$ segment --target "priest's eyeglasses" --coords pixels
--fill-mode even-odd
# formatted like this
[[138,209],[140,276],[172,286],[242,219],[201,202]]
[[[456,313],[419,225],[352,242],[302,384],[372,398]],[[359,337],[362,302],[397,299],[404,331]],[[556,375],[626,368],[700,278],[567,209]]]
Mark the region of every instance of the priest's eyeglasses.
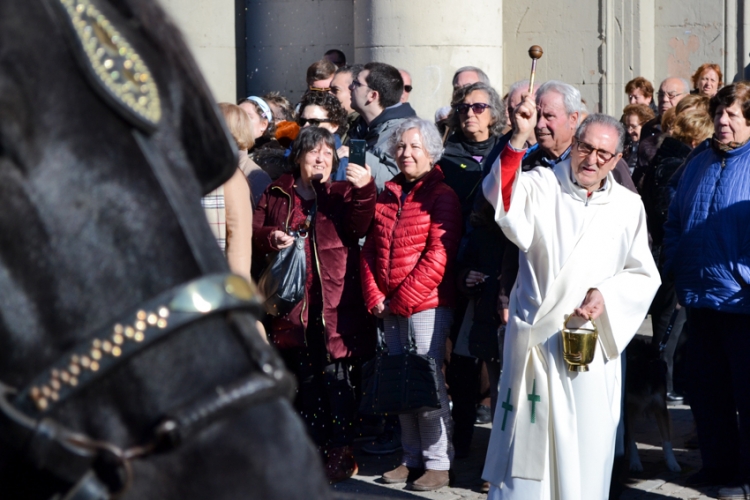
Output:
[[585,157],[589,155],[593,152],[596,152],[597,159],[600,164],[604,164],[610,161],[615,155],[615,154],[604,150],[598,149],[584,142],[577,140],[576,143],[577,148],[580,154]]

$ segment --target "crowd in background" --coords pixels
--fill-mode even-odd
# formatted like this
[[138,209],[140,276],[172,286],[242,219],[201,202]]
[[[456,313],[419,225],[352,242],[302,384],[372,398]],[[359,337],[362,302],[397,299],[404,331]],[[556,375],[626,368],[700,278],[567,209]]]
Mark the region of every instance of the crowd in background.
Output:
[[[432,490],[449,485],[451,463],[468,455],[475,421],[488,422],[494,413],[502,368],[504,327],[509,317],[509,300],[518,269],[518,251],[494,221],[494,210],[482,195],[481,184],[511,137],[515,109],[529,90],[529,81],[515,82],[502,98],[481,68],[468,66],[455,71],[452,100],[429,121],[418,118],[407,101],[414,90],[409,72],[381,62],[347,66],[344,53],[334,49],[306,70],[307,93],[295,104],[276,91],[220,106],[240,155],[237,174],[203,200],[209,223],[234,272],[257,280],[277,251],[295,244],[304,245],[307,267],[304,299],[284,314],[267,317],[263,323],[269,340],[298,379],[297,408],[319,448],[331,483],[347,479],[358,471],[352,447],[355,436],[378,434],[362,449],[376,455],[404,450],[400,466],[382,477],[388,483],[412,481],[415,489]],[[750,219],[750,86],[742,82],[725,86],[719,65],[703,64],[689,81],[668,77],[656,88],[642,76],[629,81],[624,89],[629,102],[620,116],[626,138],[622,157],[613,171],[613,180],[640,194],[647,214],[652,254],[662,273],[662,285],[651,308],[655,344],[666,341],[662,356],[667,365],[667,398],[675,403],[690,397],[704,465],[694,480],[722,484],[739,479],[741,485],[750,484],[750,237],[747,230]],[[444,366],[439,410],[399,417],[373,418],[357,414],[361,363],[374,354],[377,327],[383,329],[389,352],[400,353],[413,330],[418,350]],[[551,168],[585,146],[574,149],[576,128],[589,113],[576,87],[557,80],[533,86],[539,119],[523,160],[523,169]],[[366,141],[365,165],[349,163],[351,140]]]

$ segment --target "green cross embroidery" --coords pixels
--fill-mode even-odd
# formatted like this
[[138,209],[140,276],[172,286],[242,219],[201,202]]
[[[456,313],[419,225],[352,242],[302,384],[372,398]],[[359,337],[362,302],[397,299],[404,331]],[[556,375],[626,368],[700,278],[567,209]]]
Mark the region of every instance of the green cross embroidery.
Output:
[[505,429],[508,412],[513,412],[513,405],[510,404],[511,390],[509,387],[508,391],[506,401],[502,403],[501,407],[505,410],[501,428],[503,432]]
[[531,402],[532,406],[531,413],[531,423],[535,423],[535,404],[541,401],[540,396],[535,394],[535,385],[536,381],[534,378],[533,384],[532,393],[527,395],[527,399]]

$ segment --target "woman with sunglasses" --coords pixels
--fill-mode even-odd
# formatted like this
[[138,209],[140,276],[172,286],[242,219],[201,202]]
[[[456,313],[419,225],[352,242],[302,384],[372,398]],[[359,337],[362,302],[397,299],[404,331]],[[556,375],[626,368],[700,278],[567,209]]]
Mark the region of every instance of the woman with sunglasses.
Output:
[[[455,191],[459,198],[465,228],[469,227],[471,215],[477,193],[481,191],[481,181],[500,151],[498,144],[505,124],[504,107],[500,97],[492,87],[485,83],[477,82],[454,90],[448,122],[453,133],[445,144],[445,151],[438,163],[445,175],[445,183]],[[450,357],[447,375],[452,397],[454,428],[453,443],[458,457],[468,456],[474,429],[481,366],[469,351],[466,329],[460,328],[462,335],[457,339]],[[483,288],[484,270],[475,267],[460,283],[462,291],[468,287],[472,291]],[[467,294],[461,296],[456,307],[456,330],[464,323],[462,319],[471,297]],[[497,276],[487,276],[487,280],[496,281]],[[470,326],[472,317],[465,320]],[[467,243],[462,243],[461,248],[466,248]],[[497,259],[502,260],[502,253]]]
[[[333,134],[338,152],[342,145],[341,136],[346,132],[347,122],[347,113],[341,105],[337,98],[328,92],[307,92],[300,103],[297,122],[300,128],[315,126],[324,128]],[[339,166],[337,171],[334,175],[333,180],[338,181],[346,180],[346,170],[348,163],[348,158],[339,156]]]
[[491,86],[480,81],[455,90],[453,95],[449,125],[453,133],[445,144],[445,151],[438,163],[445,174],[445,181],[457,194],[461,203],[464,220],[467,219],[472,210],[475,195],[479,190],[485,166],[489,168],[487,163],[488,157],[500,138],[504,127],[504,112],[501,98]]

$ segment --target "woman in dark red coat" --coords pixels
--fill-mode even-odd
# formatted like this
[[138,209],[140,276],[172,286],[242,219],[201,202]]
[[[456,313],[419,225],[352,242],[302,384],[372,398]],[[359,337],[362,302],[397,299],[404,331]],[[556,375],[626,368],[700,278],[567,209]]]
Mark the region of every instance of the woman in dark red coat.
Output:
[[[439,133],[432,123],[415,117],[404,121],[392,136],[390,147],[401,172],[388,183],[378,198],[374,223],[362,252],[362,283],[366,307],[374,315],[383,319],[386,341],[390,354],[400,354],[408,343],[407,335],[409,322],[413,323],[418,353],[434,357],[438,367],[442,367],[446,341],[451,323],[455,292],[451,266],[455,258],[461,234],[462,215],[459,200],[454,191],[443,182],[443,173],[434,163],[440,158],[443,149]],[[445,385],[439,370],[441,409],[415,414],[401,415],[403,457],[399,467],[382,475],[386,483],[405,482],[411,471],[426,469],[423,475],[412,484],[415,489],[425,491],[437,489],[448,484],[453,452],[451,437],[452,424]]]
[[326,456],[326,472],[331,483],[353,476],[358,469],[351,450],[356,404],[350,378],[351,366],[372,353],[375,343],[374,329],[363,304],[359,274],[359,239],[365,235],[372,221],[377,193],[369,168],[349,164],[345,182],[331,182],[331,174],[338,165],[334,137],[329,131],[319,127],[303,128],[296,140],[290,157],[295,167],[293,173],[283,175],[266,189],[254,213],[253,224],[254,253],[265,255],[291,245],[295,239],[288,233],[302,229],[309,234],[305,242],[307,273],[305,296],[289,313],[272,319],[269,335],[271,342],[278,348],[288,367],[298,378],[298,393],[295,404],[308,425],[311,435]]

